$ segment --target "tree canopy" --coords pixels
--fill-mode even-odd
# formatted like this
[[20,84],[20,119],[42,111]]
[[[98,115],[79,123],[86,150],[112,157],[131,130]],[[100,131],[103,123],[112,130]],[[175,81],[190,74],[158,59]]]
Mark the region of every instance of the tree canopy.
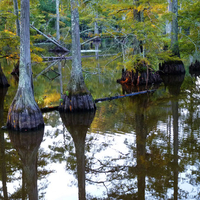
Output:
[[[118,45],[121,45],[121,56],[123,56],[123,62],[118,62],[118,67],[132,68],[137,60],[143,59],[154,68],[158,68],[158,63],[169,60],[174,58],[172,54],[170,34],[173,36],[174,32],[170,33],[166,30],[166,26],[171,23],[175,14],[167,8],[172,0],[157,1],[149,0],[118,0],[109,1],[105,0],[96,1],[92,0],[85,1],[79,0],[80,32],[81,39],[90,38],[96,35],[102,38],[113,38]],[[192,1],[180,0],[178,3],[178,13],[177,17],[178,23],[178,42],[181,58],[188,59],[188,56],[192,56],[197,60],[199,56],[199,40],[200,18],[198,14],[200,5],[200,2],[196,0]],[[2,40],[0,42],[0,51],[1,57],[14,58],[18,58],[19,52],[19,39],[16,33],[16,15],[14,11],[13,0],[4,0],[0,2],[0,36]],[[37,3],[30,0],[30,23],[47,35],[56,36],[56,4],[55,0],[51,1],[37,0]],[[68,1],[62,0],[59,7],[60,17],[60,27],[61,43],[67,45],[71,44],[71,19],[70,5]],[[38,42],[45,41],[45,38],[32,29],[31,31],[31,44]],[[32,60],[39,62],[42,60],[37,54],[41,49],[32,45]],[[18,1],[19,13],[20,11],[20,2]],[[139,47],[139,52],[134,50]]]

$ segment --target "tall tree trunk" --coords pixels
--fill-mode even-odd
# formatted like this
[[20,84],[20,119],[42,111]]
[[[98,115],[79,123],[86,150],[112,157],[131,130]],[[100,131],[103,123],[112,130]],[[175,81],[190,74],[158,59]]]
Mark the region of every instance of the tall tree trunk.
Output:
[[63,94],[63,88],[62,75],[62,65],[60,60],[58,63],[58,68],[60,76],[59,75],[60,81],[60,94]]
[[[167,33],[170,38],[171,38],[172,26],[171,21],[170,23],[167,19],[166,24],[166,35]],[[168,11],[171,12],[172,12],[172,0],[168,0]]]
[[14,8],[14,13],[16,16],[16,30],[17,36],[20,36],[20,31],[19,16],[18,5],[18,1],[17,0],[13,0]]
[[67,95],[62,95],[63,102],[60,103],[59,110],[69,111],[88,110],[94,110],[95,108],[95,104],[90,93],[87,88],[85,84],[82,72],[81,55],[80,33],[79,24],[78,2],[78,1],[74,0],[70,0],[71,6],[71,13],[72,45],[72,67],[70,80],[68,84],[67,91]]
[[[95,21],[94,24],[94,32],[95,36],[98,35],[99,35],[99,29],[97,21]],[[98,14],[97,12],[95,19],[98,19]]]
[[179,58],[180,56],[178,42],[178,0],[172,0],[172,11],[174,15],[173,14],[172,25],[171,31],[172,29],[171,40],[171,47],[173,54],[178,56]]
[[56,38],[58,42],[60,39],[60,31],[59,22],[60,18],[59,13],[59,0],[56,0]]
[[[134,19],[136,22],[141,22],[141,14],[137,9],[137,8],[139,5],[139,1],[137,0],[133,0],[133,5],[136,6],[136,9],[133,9],[133,13]],[[133,39],[133,54],[136,55],[141,53],[140,44],[141,43],[138,39],[136,35],[135,35]]]
[[32,81],[31,56],[30,58],[30,31],[29,26],[30,22],[29,17],[29,9],[30,5],[29,0],[21,0],[21,13],[20,20],[21,18],[20,35],[20,61],[19,70],[20,72],[18,88],[16,95],[10,107],[8,114],[7,120],[7,124],[8,128],[11,128],[15,130],[21,130],[36,129],[44,126],[43,116],[38,106],[35,101],[34,97]]

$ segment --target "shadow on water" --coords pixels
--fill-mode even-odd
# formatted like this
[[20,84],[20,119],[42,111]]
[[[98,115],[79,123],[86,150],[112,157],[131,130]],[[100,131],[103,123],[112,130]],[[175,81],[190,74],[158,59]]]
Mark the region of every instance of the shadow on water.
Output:
[[38,198],[37,177],[37,156],[38,150],[43,138],[44,130],[45,129],[41,129],[37,131],[27,132],[18,132],[9,130],[9,136],[14,147],[17,151],[21,160],[22,164],[22,199],[26,199],[27,195],[29,200],[37,200]]
[[180,94],[180,89],[185,77],[185,74],[181,74],[183,75],[174,75],[162,76],[162,79],[164,83],[165,87],[168,87],[169,91],[170,94],[176,96]]
[[75,147],[76,155],[77,166],[78,184],[79,196],[79,200],[84,200],[86,199],[85,186],[85,140],[87,132],[95,116],[95,111],[90,111],[92,112],[76,113],[63,113],[61,112],[60,114],[62,121],[67,129],[71,135],[73,139]]

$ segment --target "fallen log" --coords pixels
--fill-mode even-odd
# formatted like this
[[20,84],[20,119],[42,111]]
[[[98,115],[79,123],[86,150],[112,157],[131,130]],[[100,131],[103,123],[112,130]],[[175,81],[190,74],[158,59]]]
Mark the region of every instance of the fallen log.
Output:
[[127,97],[134,96],[147,93],[152,93],[156,91],[157,90],[147,90],[145,91],[137,92],[124,95],[120,95],[109,97],[101,98],[93,100],[96,102],[94,103],[105,101],[110,101],[114,99],[117,99]]
[[48,107],[40,108],[41,112],[44,113],[55,111],[58,111],[58,106],[54,106],[52,107]]
[[64,47],[54,38],[53,39],[48,36],[36,28],[32,25],[30,25],[31,28],[35,30],[40,34],[42,35],[57,46],[63,50],[63,51],[68,52],[70,51]]
[[[134,96],[142,94],[151,93],[155,92],[157,90],[144,90],[146,91],[142,91],[128,94],[124,95],[120,95],[109,97],[102,98],[96,99],[93,101],[96,103],[104,101],[110,101],[112,100],[121,98]],[[41,112],[44,113],[54,111],[58,111],[58,106],[54,106],[52,107],[48,107],[40,108]]]
[[[54,57],[50,56],[52,57],[43,57],[42,56],[43,60],[47,61],[46,60],[50,61],[57,60],[71,60],[72,58],[72,56],[68,56],[64,57],[66,56]],[[84,55],[86,56],[81,56],[81,58],[87,58],[94,57],[97,55]],[[101,57],[108,56],[114,56],[117,54],[107,54],[103,55],[104,54],[100,55],[99,54],[99,58],[101,55]]]

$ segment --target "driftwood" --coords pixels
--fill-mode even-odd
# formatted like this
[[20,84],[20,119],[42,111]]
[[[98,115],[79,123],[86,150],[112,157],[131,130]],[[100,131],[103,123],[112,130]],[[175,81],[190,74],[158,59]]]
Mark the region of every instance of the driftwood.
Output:
[[32,25],[30,25],[31,28],[35,30],[40,34],[42,35],[57,46],[63,50],[63,51],[68,52],[70,51],[64,47],[54,38],[53,39],[42,32],[36,28]]

